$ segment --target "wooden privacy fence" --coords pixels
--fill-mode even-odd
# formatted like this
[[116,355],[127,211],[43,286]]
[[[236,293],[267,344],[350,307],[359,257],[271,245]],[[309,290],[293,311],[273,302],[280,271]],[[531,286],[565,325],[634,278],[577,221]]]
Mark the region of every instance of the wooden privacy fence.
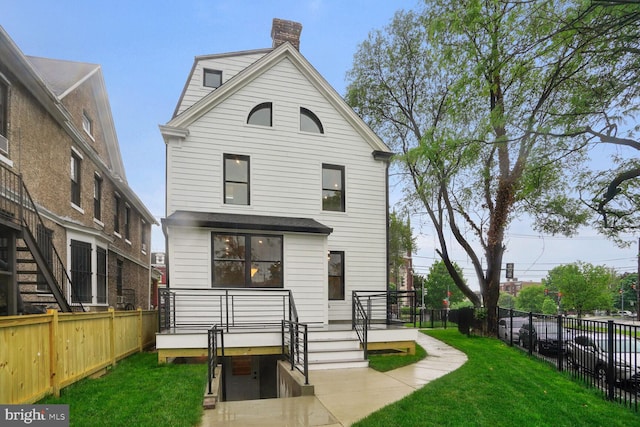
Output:
[[59,313],[52,309],[46,314],[0,318],[0,404],[26,404],[35,402],[50,394],[59,395],[61,389],[77,381],[114,365],[117,361],[154,344],[158,321],[156,311],[115,311],[111,309],[106,312],[84,313]]

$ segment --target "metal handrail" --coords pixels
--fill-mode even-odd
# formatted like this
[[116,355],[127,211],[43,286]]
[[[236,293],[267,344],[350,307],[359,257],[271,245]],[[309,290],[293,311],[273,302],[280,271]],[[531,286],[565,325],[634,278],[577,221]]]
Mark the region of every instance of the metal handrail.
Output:
[[303,323],[283,319],[281,332],[282,344],[282,353],[286,359],[291,363],[291,370],[297,369],[305,378],[305,384],[309,384],[308,349],[308,325]]
[[357,291],[352,291],[352,328],[356,331],[364,352],[364,359],[367,360],[368,356],[367,348],[368,344],[368,331],[370,318],[369,317],[363,306]]
[[[1,168],[1,181],[0,196],[2,200],[0,207],[3,217],[22,227],[30,241],[34,243],[35,247],[28,247],[31,251],[35,250],[39,251],[37,258],[43,260],[44,245],[52,250],[52,258],[46,262],[39,262],[37,267],[47,272],[46,276],[53,280],[47,280],[50,286],[56,286],[57,292],[52,289],[53,295],[59,295],[64,300],[59,302],[61,309],[77,307],[85,311],[81,301],[72,301],[78,295],[58,252],[50,237],[45,233],[46,228],[35,204],[21,176],[0,164]],[[72,302],[68,302],[64,294],[65,283],[67,283]]]
[[290,289],[289,292],[289,320],[296,322],[300,321],[299,320],[297,309],[295,304],[295,300],[294,300],[292,291]]
[[224,330],[215,325],[209,329],[208,334],[208,394],[212,394],[212,387],[213,379],[215,379],[215,370],[218,365],[218,348],[217,335],[220,334],[220,341],[221,357],[224,357]]
[[395,323],[412,323],[416,328],[418,320],[418,300],[416,290],[406,291],[399,291],[393,290],[381,291],[357,290],[353,293],[358,296],[361,300],[366,301],[361,304],[366,308],[370,324],[377,323],[384,323],[388,325]]

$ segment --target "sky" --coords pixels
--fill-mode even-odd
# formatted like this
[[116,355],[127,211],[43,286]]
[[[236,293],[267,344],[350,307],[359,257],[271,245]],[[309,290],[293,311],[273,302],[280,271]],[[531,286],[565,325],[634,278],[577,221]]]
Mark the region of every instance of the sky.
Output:
[[[191,68],[195,56],[272,47],[270,34],[273,17],[302,23],[300,52],[341,95],[345,93],[347,71],[352,67],[355,52],[371,31],[385,28],[397,10],[420,8],[417,0],[186,0],[179,1],[109,0],[79,1],[75,0],[0,0],[0,23],[25,55],[101,64],[126,172],[128,183],[159,222],[164,215],[165,147],[158,126],[170,120]],[[634,243],[628,248],[621,249],[597,235],[594,230],[584,230],[575,238],[544,236],[534,232],[526,219],[515,222],[507,234],[507,250],[503,261],[515,263],[515,276],[520,280],[540,281],[553,266],[580,261],[613,267],[619,272],[637,272],[638,236],[630,236]],[[419,246],[413,259],[417,273],[425,274],[436,259],[434,230],[425,218],[415,217],[411,221]],[[472,288],[478,288],[470,262],[462,251],[454,251],[452,257],[462,268]],[[151,249],[164,252],[164,240],[159,226],[153,228]],[[399,201],[399,188],[392,183],[391,203]]]

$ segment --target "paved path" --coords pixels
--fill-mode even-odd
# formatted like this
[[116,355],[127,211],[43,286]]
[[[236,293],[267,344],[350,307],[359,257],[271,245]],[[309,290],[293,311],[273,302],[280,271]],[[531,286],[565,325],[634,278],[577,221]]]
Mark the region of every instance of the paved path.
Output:
[[216,409],[206,410],[202,419],[201,427],[283,427],[348,426],[360,419],[381,408],[401,399],[429,382],[458,368],[467,361],[465,354],[433,338],[419,332],[417,342],[429,353],[426,358],[412,365],[381,373],[369,368],[343,369],[314,371],[310,371],[310,382],[315,388],[315,396],[218,403]]

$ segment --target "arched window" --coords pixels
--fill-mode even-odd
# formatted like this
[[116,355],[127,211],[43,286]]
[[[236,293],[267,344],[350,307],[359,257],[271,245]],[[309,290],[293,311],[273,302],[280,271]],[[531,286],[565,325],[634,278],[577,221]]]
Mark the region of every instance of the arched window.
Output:
[[318,133],[323,134],[324,132],[322,124],[318,117],[311,111],[301,106],[300,111],[300,130],[305,132]]
[[251,111],[248,116],[247,124],[265,126],[272,126],[272,102],[266,102],[256,105]]

